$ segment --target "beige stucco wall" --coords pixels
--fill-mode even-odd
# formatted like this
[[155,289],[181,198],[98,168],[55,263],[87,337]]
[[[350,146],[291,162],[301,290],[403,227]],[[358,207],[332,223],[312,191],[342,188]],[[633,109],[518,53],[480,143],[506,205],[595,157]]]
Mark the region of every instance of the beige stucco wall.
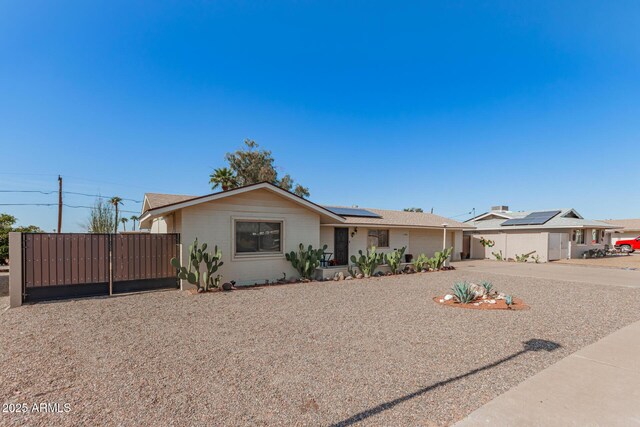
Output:
[[[258,219],[283,221],[283,248],[285,252],[296,250],[300,243],[319,248],[320,236],[320,216],[314,212],[282,197],[265,190],[257,190],[186,208],[181,211],[180,223],[183,264],[188,256],[188,247],[197,236],[200,243],[206,242],[211,247],[217,245],[222,251],[224,264],[218,272],[223,275],[223,281],[235,280],[239,284],[263,283],[266,279],[272,281],[282,277],[284,271],[288,278],[297,276],[296,272],[283,254],[240,256],[233,256],[233,219]],[[189,283],[184,283],[183,287],[189,287]]]
[[[389,228],[389,247],[385,248],[377,248],[377,252],[386,253],[405,247],[407,248],[405,253],[413,254],[415,258],[423,252],[428,256],[433,256],[435,252],[442,249],[443,237],[443,230],[423,229]],[[366,252],[367,248],[367,237],[369,229],[388,229],[384,227],[357,227],[357,231],[352,237],[351,234],[355,231],[355,227],[349,227],[349,257],[352,255],[357,255],[359,250]],[[462,231],[447,231],[447,247],[454,247],[452,258],[457,261],[460,257],[460,253],[462,246]],[[320,234],[320,245],[328,245],[327,252],[335,252],[334,247],[334,226],[322,226]]]
[[[495,259],[492,253],[502,251],[504,259],[515,259],[516,254],[520,255],[536,250],[535,255],[539,255],[541,263],[549,260],[549,232],[533,230],[513,230],[515,231],[491,232],[483,233],[478,231],[469,233],[471,236],[471,258],[476,259]],[[563,256],[569,255],[570,258],[577,258],[581,257],[583,253],[591,249],[598,248],[604,248],[604,240],[596,244],[591,243],[592,235],[592,229],[584,229],[585,235],[585,244],[577,244],[571,241],[572,229],[558,229],[550,232],[557,233],[566,234],[569,241],[569,245],[568,249],[563,249]],[[496,244],[492,247],[483,247],[480,243],[480,239],[483,237],[488,240],[493,240]]]
[[[471,258],[478,259],[494,259],[493,252],[499,253],[501,250],[504,259],[515,259],[516,255],[520,255],[536,251],[532,256],[538,255],[542,263],[548,261],[548,233],[536,231],[518,231],[512,232],[471,234]],[[493,240],[496,244],[492,247],[483,247],[480,243],[481,238],[488,240]]]
[[181,224],[181,210],[176,212],[170,213],[165,216],[158,217],[153,219],[151,223],[150,232],[153,233],[179,233]]

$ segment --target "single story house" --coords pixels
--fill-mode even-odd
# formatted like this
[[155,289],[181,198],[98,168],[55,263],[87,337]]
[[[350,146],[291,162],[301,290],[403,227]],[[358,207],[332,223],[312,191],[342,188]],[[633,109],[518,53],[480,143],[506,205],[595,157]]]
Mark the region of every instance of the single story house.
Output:
[[[227,281],[234,280],[239,284],[250,284],[276,280],[283,277],[296,277],[297,273],[285,258],[285,253],[297,250],[300,243],[318,248],[327,245],[326,251],[339,269],[347,270],[351,255],[375,245],[381,253],[407,246],[406,253],[416,256],[422,253],[431,256],[444,246],[453,248],[452,260],[460,259],[463,231],[473,226],[432,214],[373,209],[321,206],[268,183],[259,183],[203,196],[193,196],[147,193],[144,198],[140,227],[154,233],[176,232],[181,234],[183,265],[188,257],[188,245],[196,238],[212,247],[216,244],[223,253],[221,273]],[[320,277],[328,273],[319,272]]]
[[620,219],[618,220],[610,219],[601,221],[621,228],[607,229],[605,239],[607,243],[614,245],[619,240],[623,240],[634,239],[640,236],[640,219]]
[[605,247],[605,232],[611,225],[600,221],[584,219],[575,209],[568,208],[542,211],[510,211],[507,206],[494,206],[490,211],[465,221],[476,228],[464,232],[465,257],[475,259],[496,259],[495,254],[500,254],[505,259],[515,259],[517,255],[532,253],[532,256],[538,256],[540,262],[582,257],[587,250]]

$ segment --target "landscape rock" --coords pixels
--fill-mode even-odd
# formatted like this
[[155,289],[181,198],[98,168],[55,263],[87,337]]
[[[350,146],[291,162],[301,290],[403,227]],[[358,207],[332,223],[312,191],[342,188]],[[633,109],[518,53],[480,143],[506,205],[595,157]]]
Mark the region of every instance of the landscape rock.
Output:
[[476,297],[476,298],[480,298],[486,294],[486,291],[484,287],[480,285],[474,283],[470,283],[469,287],[471,291],[473,291]]
[[349,275],[345,277],[345,280],[351,280],[354,278],[350,275]]
[[223,282],[222,289],[224,291],[231,291],[233,289],[233,285],[231,283],[227,282],[225,282],[224,284]]
[[356,275],[357,280],[358,279],[362,279],[364,276],[363,274],[359,273]]
[[344,280],[345,277],[343,272],[339,272],[338,275],[339,280]]
[[447,301],[451,300],[452,298],[453,300],[453,295],[449,294],[448,294],[444,296],[444,300]]

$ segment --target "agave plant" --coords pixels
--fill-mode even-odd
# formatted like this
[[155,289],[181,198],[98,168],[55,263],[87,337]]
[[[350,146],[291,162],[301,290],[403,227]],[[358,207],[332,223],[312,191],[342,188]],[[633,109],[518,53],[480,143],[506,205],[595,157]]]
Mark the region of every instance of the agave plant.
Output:
[[485,290],[485,294],[489,295],[493,287],[492,283],[487,281],[484,281],[480,283]]
[[505,303],[510,309],[513,303],[513,297],[510,295],[506,295],[505,298]]
[[471,288],[468,282],[464,281],[465,282],[459,282],[455,283],[452,289],[455,300],[460,303],[465,304],[472,302],[476,298],[476,294]]

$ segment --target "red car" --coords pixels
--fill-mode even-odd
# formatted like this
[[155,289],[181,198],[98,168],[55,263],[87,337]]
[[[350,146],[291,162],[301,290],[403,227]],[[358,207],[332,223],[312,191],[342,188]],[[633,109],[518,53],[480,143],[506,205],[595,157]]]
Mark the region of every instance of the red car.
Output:
[[622,251],[629,252],[633,252],[636,250],[640,250],[640,236],[634,239],[620,240],[619,240],[615,243],[615,247],[621,249]]

